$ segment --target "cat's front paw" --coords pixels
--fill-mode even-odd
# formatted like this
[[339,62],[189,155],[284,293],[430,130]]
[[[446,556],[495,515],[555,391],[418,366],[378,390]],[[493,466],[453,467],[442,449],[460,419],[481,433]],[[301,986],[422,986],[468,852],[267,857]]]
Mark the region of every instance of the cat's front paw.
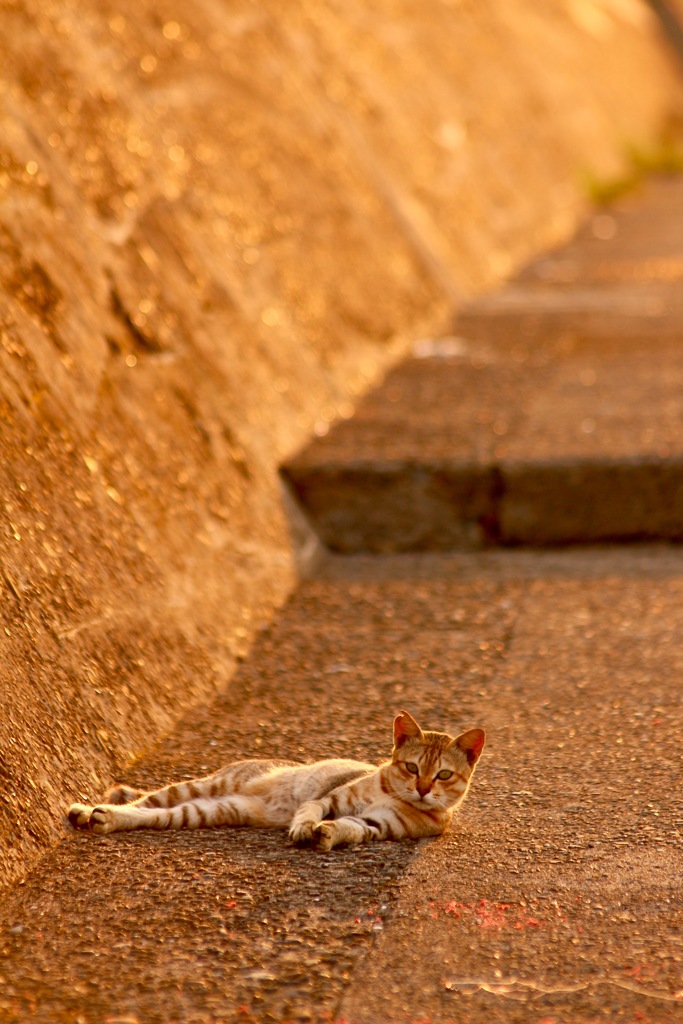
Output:
[[315,849],[320,852],[329,852],[334,846],[335,824],[331,821],[324,821],[315,826],[313,831],[312,844]]
[[104,803],[112,805],[124,805],[130,803],[144,795],[143,791],[124,784],[118,784],[108,790],[104,797]]
[[315,822],[305,821],[306,822],[294,823],[291,827],[289,833],[289,839],[293,844],[301,846],[310,844],[313,838]]
[[75,829],[86,830],[89,828],[91,814],[94,808],[91,806],[80,803],[73,803],[68,810],[68,818],[70,823]]

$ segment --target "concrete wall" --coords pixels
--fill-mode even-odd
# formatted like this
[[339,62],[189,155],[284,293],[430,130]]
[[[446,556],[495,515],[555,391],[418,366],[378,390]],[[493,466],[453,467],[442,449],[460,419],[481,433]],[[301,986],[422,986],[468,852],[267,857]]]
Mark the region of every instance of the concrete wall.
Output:
[[351,4],[328,0],[12,0],[1,7],[0,64],[0,880],[13,881],[64,828],[63,806],[79,794],[96,795],[124,764],[172,726],[181,712],[226,684],[253,636],[294,585],[295,560],[276,473],[280,460],[339,415],[350,415],[354,400],[417,336],[446,329],[457,299],[491,285],[535,251],[566,236],[585,207],[581,173],[618,174],[628,144],[654,144],[680,98],[680,87],[644,5],[634,0],[358,0]]

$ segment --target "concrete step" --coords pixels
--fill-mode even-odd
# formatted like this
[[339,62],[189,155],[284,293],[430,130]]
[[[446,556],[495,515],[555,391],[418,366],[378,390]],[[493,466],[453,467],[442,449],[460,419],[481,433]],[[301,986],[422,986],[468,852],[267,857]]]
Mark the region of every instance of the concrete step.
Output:
[[[683,667],[683,553],[665,546],[543,552],[520,551],[418,556],[328,558],[263,634],[228,690],[194,712],[122,780],[142,787],[197,775],[244,756],[381,758],[389,753],[392,716],[405,706],[426,726],[454,731],[482,724],[489,738],[469,796],[450,832],[436,841],[389,843],[322,854],[290,848],[282,831],[228,829],[94,836],[65,829],[64,840],[0,905],[0,1020],[5,1024],[331,1024],[392,1024],[493,1022],[682,1020],[683,908],[679,897],[683,827],[679,795],[683,722],[679,681]],[[63,802],[98,794],[68,792]]]
[[676,178],[653,181],[641,194],[609,212],[598,213],[570,245],[533,263],[510,285],[462,310],[454,337],[418,343],[414,357],[399,365],[376,391],[362,400],[353,418],[339,423],[287,464],[282,471],[327,547],[339,552],[437,550],[492,545],[534,545],[683,538],[683,184]]

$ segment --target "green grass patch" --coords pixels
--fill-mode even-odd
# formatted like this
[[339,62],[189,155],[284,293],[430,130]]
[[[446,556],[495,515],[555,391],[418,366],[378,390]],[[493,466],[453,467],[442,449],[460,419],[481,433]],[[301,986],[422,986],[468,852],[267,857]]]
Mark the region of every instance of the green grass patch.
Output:
[[669,123],[658,141],[648,146],[640,145],[629,145],[625,148],[624,171],[620,174],[610,177],[600,177],[587,170],[583,175],[583,190],[593,204],[599,206],[607,205],[638,188],[646,178],[655,175],[669,175],[683,173],[683,118],[675,118]]

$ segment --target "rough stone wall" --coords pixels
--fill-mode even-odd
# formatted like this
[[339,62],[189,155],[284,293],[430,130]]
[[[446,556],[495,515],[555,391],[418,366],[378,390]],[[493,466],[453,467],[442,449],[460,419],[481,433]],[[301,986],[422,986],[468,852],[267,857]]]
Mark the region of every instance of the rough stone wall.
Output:
[[15,880],[63,827],[62,807],[77,794],[97,795],[119,768],[167,730],[184,710],[225,684],[257,629],[287,595],[296,576],[290,529],[282,504],[276,466],[314,431],[352,410],[353,399],[419,335],[444,329],[457,298],[490,285],[536,250],[565,236],[586,204],[579,176],[618,174],[626,145],[655,140],[680,97],[679,82],[639,0],[356,0],[153,0],[1,0],[0,13],[0,880]]

